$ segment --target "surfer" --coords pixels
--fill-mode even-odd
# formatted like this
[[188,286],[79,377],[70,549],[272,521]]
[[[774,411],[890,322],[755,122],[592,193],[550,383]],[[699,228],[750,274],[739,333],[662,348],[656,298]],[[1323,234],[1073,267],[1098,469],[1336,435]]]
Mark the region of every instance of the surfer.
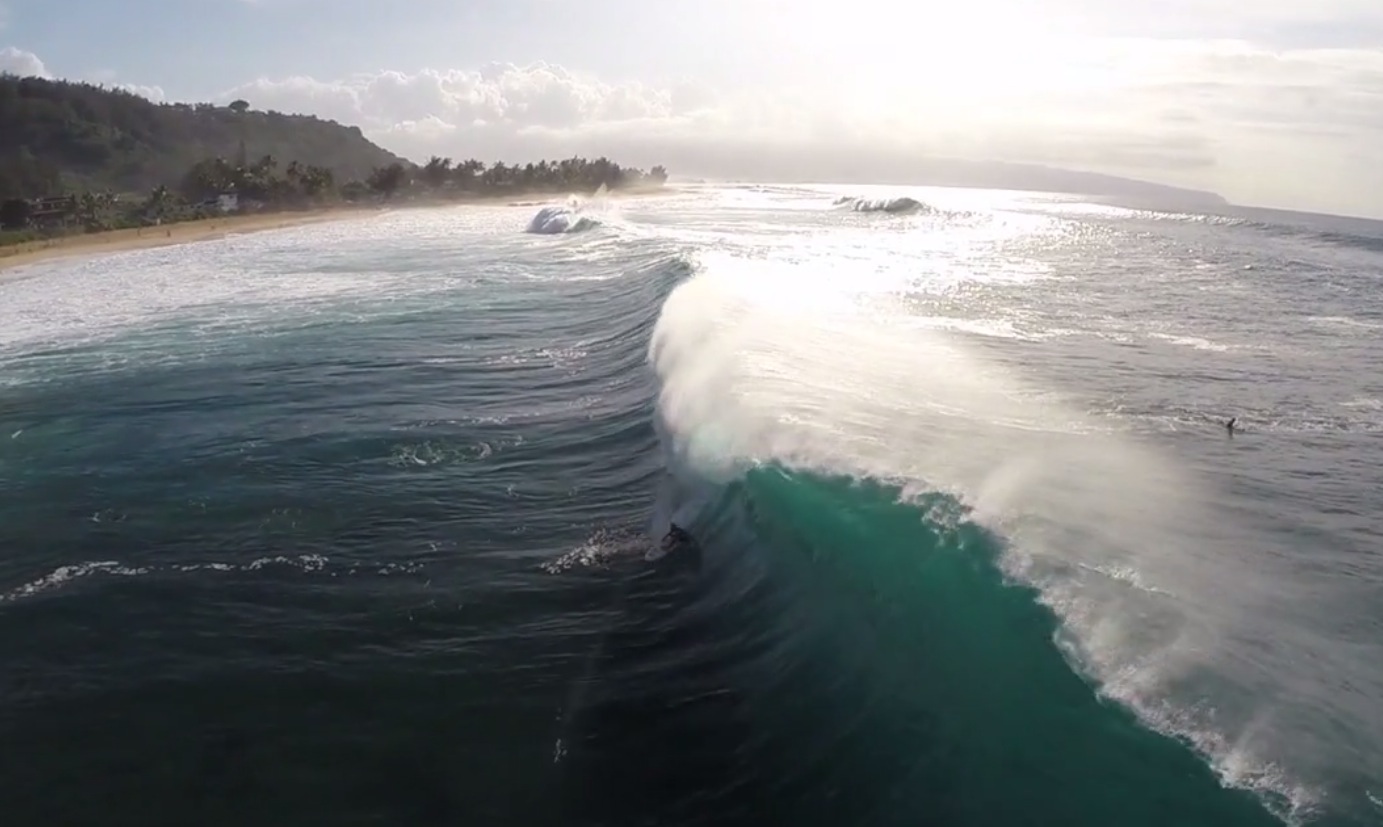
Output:
[[690,533],[675,523],[670,522],[670,527],[667,533],[662,538],[658,548],[652,549],[645,555],[645,559],[652,561],[659,559],[670,552],[695,546],[695,542]]
[[678,547],[689,544],[693,542],[691,535],[684,529],[675,523],[670,523],[670,527],[661,544],[664,551],[670,551]]
[[1232,417],[1225,422],[1226,431],[1228,436],[1232,437],[1235,431],[1235,426],[1237,421],[1237,417]]

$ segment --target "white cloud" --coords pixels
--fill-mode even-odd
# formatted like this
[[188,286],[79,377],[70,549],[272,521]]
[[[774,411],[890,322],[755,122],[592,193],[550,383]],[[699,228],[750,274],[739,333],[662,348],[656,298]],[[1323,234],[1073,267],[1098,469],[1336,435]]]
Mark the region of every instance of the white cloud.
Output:
[[315,114],[359,126],[381,144],[418,160],[433,154],[514,160],[579,152],[607,154],[642,165],[661,162],[695,175],[751,167],[750,157],[813,150],[822,170],[848,170],[840,157],[863,153],[879,164],[904,164],[917,154],[1046,163],[1210,189],[1244,202],[1383,214],[1383,152],[1383,50],[1313,49],[1273,51],[1238,41],[1104,40],[1041,44],[1024,51],[1007,50],[1003,66],[982,55],[967,66],[952,54],[950,67],[910,57],[907,71],[886,64],[793,89],[726,91],[701,87],[606,82],[550,64],[493,64],[474,70],[387,71],[328,81],[304,77],[262,79],[228,90],[220,98],[244,97],[256,107]]
[[101,68],[88,73],[84,80],[89,83],[101,85],[111,88],[126,91],[155,102],[164,102],[168,99],[162,86],[136,84],[118,81],[118,72],[108,68]]
[[34,76],[46,78],[51,76],[43,63],[34,53],[26,51],[11,46],[0,48],[0,73],[12,74],[23,77]]
[[602,121],[665,117],[674,113],[671,92],[635,84],[611,85],[572,73],[560,67],[540,63],[525,67],[496,63],[474,71],[452,70],[425,70],[415,74],[387,71],[328,82],[296,76],[279,80],[263,79],[228,90],[220,98],[244,97],[257,107],[311,113],[378,129],[433,118],[453,126],[503,123],[515,129],[542,127],[558,129],[577,128]]
[[123,90],[155,102],[166,102],[166,94],[162,87],[125,83],[114,83],[114,88]]

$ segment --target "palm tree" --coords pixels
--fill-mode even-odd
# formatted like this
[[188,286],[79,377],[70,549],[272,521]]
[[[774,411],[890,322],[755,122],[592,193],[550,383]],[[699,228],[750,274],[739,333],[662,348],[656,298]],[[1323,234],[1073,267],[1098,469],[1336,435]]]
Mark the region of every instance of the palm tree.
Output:
[[421,174],[428,186],[435,189],[441,187],[451,175],[452,169],[452,158],[444,158],[433,155],[422,169]]
[[88,231],[100,230],[101,204],[100,200],[95,193],[87,192],[80,196],[77,213],[78,219]]
[[406,183],[407,171],[401,164],[396,162],[384,167],[374,169],[367,180],[369,187],[388,198]]
[[230,104],[228,108],[235,113],[240,132],[237,156],[237,164],[242,167],[246,166],[247,158],[246,138],[248,126],[248,120],[246,114],[249,108],[248,102],[242,99],[237,99]]
[[308,166],[301,174],[301,188],[308,197],[317,197],[331,189],[334,182],[334,176],[330,169],[317,166]]
[[145,208],[146,214],[161,218],[165,211],[170,200],[170,193],[167,187],[160,185],[152,190],[149,197],[146,201]]
[[485,171],[485,164],[475,159],[469,159],[454,165],[453,170],[453,178],[459,190],[469,190],[473,188],[477,177]]

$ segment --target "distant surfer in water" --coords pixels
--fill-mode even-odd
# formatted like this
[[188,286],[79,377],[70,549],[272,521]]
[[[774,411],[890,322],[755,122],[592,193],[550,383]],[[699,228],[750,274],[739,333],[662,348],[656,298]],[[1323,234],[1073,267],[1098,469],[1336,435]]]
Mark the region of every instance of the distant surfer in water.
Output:
[[1232,417],[1225,422],[1225,426],[1227,434],[1230,437],[1234,436],[1237,417]]
[[662,540],[661,546],[664,551],[670,551],[693,542],[691,535],[684,529],[675,523],[670,523],[669,530]]
[[649,551],[645,556],[647,560],[657,560],[670,552],[695,546],[695,542],[690,533],[675,523],[671,523],[668,531],[663,537],[658,547]]

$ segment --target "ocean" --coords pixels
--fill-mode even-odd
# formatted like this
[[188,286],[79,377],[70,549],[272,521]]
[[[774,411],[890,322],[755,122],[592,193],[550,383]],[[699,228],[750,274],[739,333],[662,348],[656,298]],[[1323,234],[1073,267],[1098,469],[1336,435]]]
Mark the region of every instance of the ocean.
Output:
[[[31,265],[0,281],[0,811],[4,825],[1062,825],[1383,825],[1383,223],[1235,209],[1216,215],[1137,209],[1074,196],[955,189],[706,185],[645,197],[395,211],[214,241]],[[695,543],[652,554],[671,521],[686,528]]]

